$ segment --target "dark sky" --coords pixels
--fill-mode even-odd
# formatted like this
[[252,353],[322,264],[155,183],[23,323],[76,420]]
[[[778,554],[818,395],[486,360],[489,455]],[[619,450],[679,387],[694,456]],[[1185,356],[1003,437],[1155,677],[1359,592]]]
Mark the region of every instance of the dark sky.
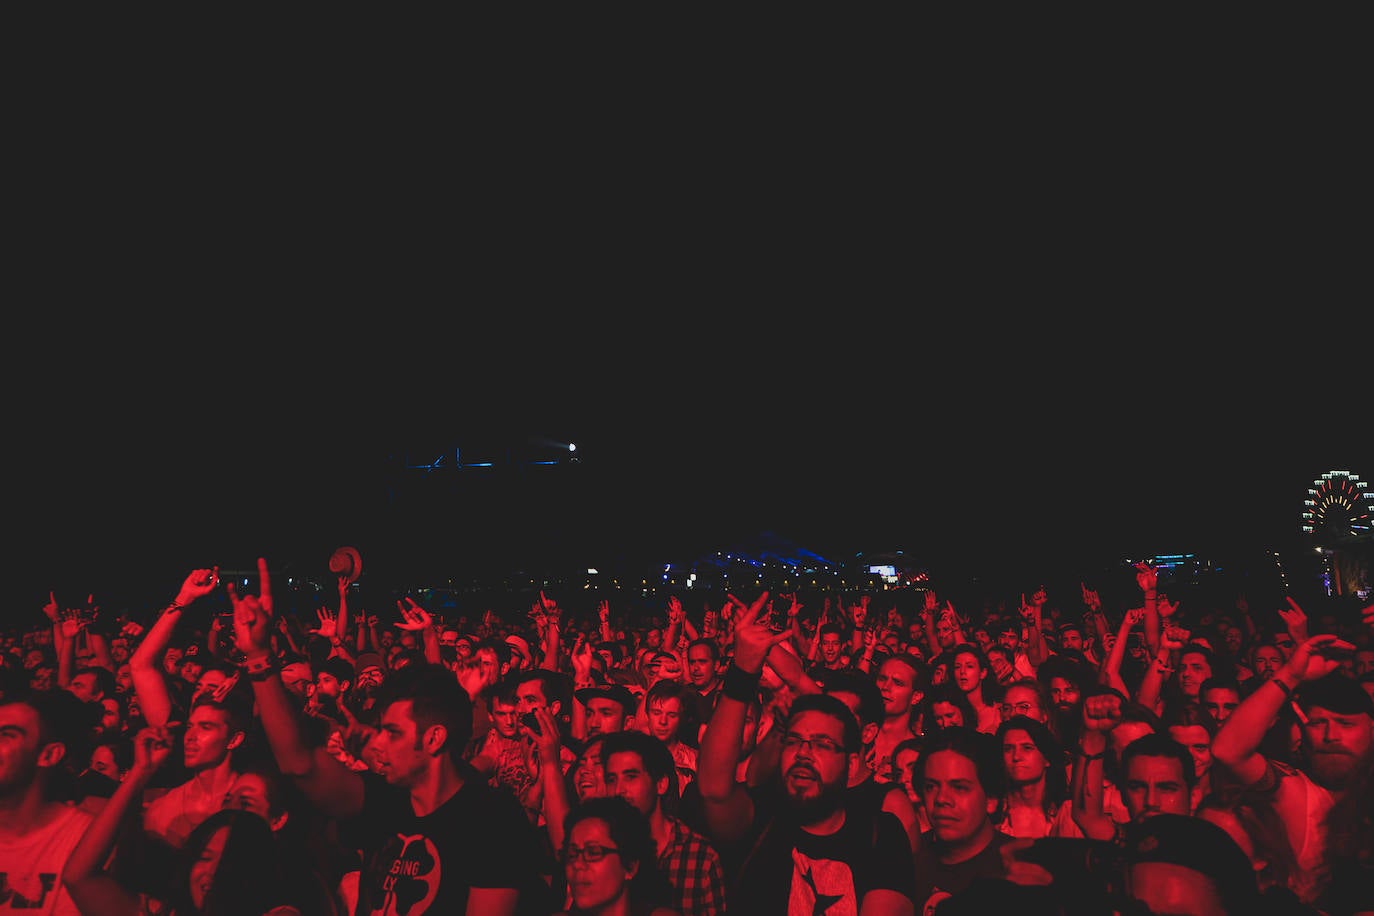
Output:
[[[847,334],[808,326],[781,334],[638,333],[623,341],[589,333],[514,336],[471,328],[461,348],[414,335],[404,349],[381,337],[274,333],[266,347],[244,330],[191,359],[102,358],[84,365],[79,386],[18,405],[12,417],[18,456],[12,504],[19,545],[10,568],[25,600],[41,600],[47,591],[118,591],[132,581],[176,585],[194,565],[249,566],[259,553],[302,569],[322,565],[335,545],[358,545],[373,575],[401,581],[475,563],[517,566],[533,557],[597,563],[613,557],[683,559],[772,531],[826,556],[902,549],[923,560],[1014,568],[1100,557],[1278,544],[1295,535],[1307,484],[1328,469],[1374,474],[1367,408],[1346,369],[1298,378],[1286,369],[1283,334],[1244,342],[1201,326],[1137,333],[1080,324],[990,336],[980,318],[952,331],[915,319],[887,338],[849,325]],[[456,447],[510,456],[494,471],[405,472],[405,459],[435,459]],[[521,467],[539,439],[580,443],[578,466]]]

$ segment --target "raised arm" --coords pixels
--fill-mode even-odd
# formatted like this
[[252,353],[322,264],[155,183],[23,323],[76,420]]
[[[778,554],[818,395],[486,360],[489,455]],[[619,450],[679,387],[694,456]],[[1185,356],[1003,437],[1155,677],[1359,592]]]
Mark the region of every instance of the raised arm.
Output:
[[1306,641],[1310,635],[1308,623],[1308,617],[1297,601],[1290,596],[1285,596],[1287,607],[1278,609],[1277,613],[1283,621],[1288,632],[1294,641],[1295,645]]
[[400,629],[418,633],[421,639],[425,658],[429,663],[442,664],[439,642],[432,615],[412,599],[407,597],[397,600],[397,608],[403,619],[395,625]]
[[533,737],[538,756],[538,782],[542,791],[542,811],[552,850],[561,850],[564,837],[564,822],[571,805],[561,759],[561,744],[557,721],[547,707],[541,706],[533,709],[540,731],[536,734],[522,723],[520,731]]
[[539,668],[556,672],[561,670],[561,610],[556,600],[548,598],[542,590],[531,613],[542,638],[542,655]]
[[768,593],[764,591],[738,614],[735,630],[733,661],[727,671],[721,693],[701,738],[697,778],[706,824],[717,843],[728,843],[739,838],[748,828],[754,816],[753,800],[735,778],[741,757],[743,735],[748,706],[756,695],[765,660],[774,646],[788,637],[787,631],[775,633],[759,619],[768,602]]
[[144,792],[154,774],[170,755],[177,741],[164,726],[149,726],[142,729],[133,739],[134,763],[106,803],[99,810],[70,854],[62,871],[62,881],[73,901],[84,916],[136,916],[142,912],[140,897],[103,869],[116,844],[125,817],[139,815]]
[[347,594],[350,582],[348,575],[339,575],[337,579],[337,588],[339,599],[339,605],[336,618],[335,635],[336,643],[331,639],[331,644],[339,655],[351,663],[355,661],[356,655],[349,647],[349,638],[351,617],[348,605]]
[[1305,683],[1326,676],[1337,669],[1341,663],[1322,654],[1321,650],[1327,647],[1354,649],[1353,644],[1342,640],[1334,634],[1319,634],[1297,645],[1287,660],[1270,679],[1262,683],[1240,703],[1219,729],[1212,742],[1212,754],[1215,760],[1228,768],[1242,785],[1249,786],[1261,780],[1267,768],[1267,759],[1258,751],[1265,735],[1275,722],[1280,709],[1292,700],[1292,693]]
[[936,628],[936,616],[939,611],[937,593],[932,589],[925,592],[923,606],[920,612],[920,616],[927,643],[927,658],[933,658],[940,653],[941,647]]
[[1029,604],[1022,598],[1021,612],[1025,626],[1027,659],[1037,669],[1050,655],[1048,647],[1044,639],[1043,626],[1043,609],[1047,601],[1047,591],[1042,585],[1033,592]]
[[1141,679],[1139,688],[1134,698],[1137,702],[1159,715],[1163,714],[1163,688],[1169,677],[1174,671],[1182,648],[1186,645],[1191,634],[1188,630],[1167,624],[1161,631],[1159,646]]
[[1083,701],[1079,746],[1073,760],[1071,775],[1071,811],[1073,819],[1086,836],[1093,839],[1110,840],[1116,836],[1116,824],[1104,810],[1104,771],[1103,760],[1108,750],[1108,734],[1121,720],[1121,698],[1113,693],[1105,692],[1086,696]]
[[324,747],[312,748],[302,735],[296,703],[282,682],[279,669],[270,648],[274,614],[268,566],[265,558],[259,558],[260,595],[239,595],[232,580],[226,585],[233,608],[236,646],[244,655],[244,673],[251,683],[264,732],[279,769],[294,780],[308,799],[329,817],[346,817],[358,813],[362,807],[363,787],[361,777],[336,759]]
[[1146,646],[1151,653],[1158,651],[1161,629],[1157,597],[1157,569],[1142,561],[1135,564],[1136,580],[1143,594],[1143,634]]
[[171,715],[172,702],[162,670],[162,657],[186,608],[215,589],[219,583],[218,566],[193,570],[184,581],[175,600],[167,607],[148,630],[143,639],[130,657],[130,674],[143,718],[148,725],[166,725]]
[[1120,672],[1126,650],[1128,646],[1130,632],[1143,618],[1144,608],[1133,608],[1126,611],[1106,657],[1098,670],[1098,681],[1105,686],[1118,690],[1123,696],[1130,696],[1131,691],[1126,686]]

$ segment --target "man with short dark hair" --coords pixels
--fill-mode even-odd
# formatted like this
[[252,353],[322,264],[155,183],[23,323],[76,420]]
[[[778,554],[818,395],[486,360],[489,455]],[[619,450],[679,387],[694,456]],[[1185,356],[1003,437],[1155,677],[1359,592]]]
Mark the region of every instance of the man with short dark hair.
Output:
[[[1191,814],[1192,789],[1197,779],[1193,759],[1188,749],[1162,731],[1152,729],[1125,744],[1117,762],[1116,786],[1130,821],[1160,813]],[[1072,767],[1071,792],[1073,820],[1088,838],[1114,841],[1120,837],[1121,822],[1110,813],[1105,801],[1104,759],[1110,750],[1111,733],[1122,724],[1124,705],[1119,694],[1112,691],[1086,696],[1083,707],[1083,725]]]
[[915,857],[916,901],[927,914],[944,899],[963,892],[977,881],[1002,878],[1006,872],[1001,849],[1015,838],[996,829],[991,819],[1003,796],[1004,771],[995,737],[968,728],[947,728],[929,733],[913,774],[913,785],[920,788],[921,800],[930,828],[922,833]]
[[66,781],[72,758],[78,758],[86,749],[90,724],[82,720],[86,704],[67,690],[26,691],[0,693],[0,911],[31,913],[37,916],[79,916],[79,911],[61,882],[64,865],[91,821],[91,813],[59,796],[58,786]]
[[670,751],[660,739],[646,733],[630,730],[605,735],[601,751],[607,788],[610,794],[623,797],[647,817],[657,848],[659,865],[677,895],[673,903],[682,916],[700,916],[725,913],[725,880],[720,856],[712,844],[675,815],[679,800],[675,764]]
[[231,581],[228,587],[235,614],[235,635],[276,764],[323,814],[337,819],[363,853],[355,913],[464,913],[474,916],[515,913],[523,898],[548,891],[536,866],[541,848],[533,827],[513,798],[486,785],[461,758],[473,729],[472,700],[452,672],[442,665],[418,660],[388,675],[378,702],[381,726],[368,751],[375,772],[352,771],[322,748],[312,747],[301,732],[296,706],[282,684],[269,648],[275,621],[266,560],[258,560],[261,596],[239,595]]
[[721,683],[721,661],[719,644],[712,637],[699,637],[689,643],[686,654],[687,666],[687,679],[700,697],[698,708],[700,712],[699,721],[706,722],[717,700]]

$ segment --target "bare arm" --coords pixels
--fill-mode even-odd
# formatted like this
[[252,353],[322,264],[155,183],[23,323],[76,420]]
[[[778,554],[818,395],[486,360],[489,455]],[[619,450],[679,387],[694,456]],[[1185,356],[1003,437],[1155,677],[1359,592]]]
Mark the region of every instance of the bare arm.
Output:
[[1160,621],[1157,600],[1157,571],[1146,563],[1140,562],[1135,564],[1137,583],[1142,591],[1144,600],[1143,633],[1146,645],[1152,654],[1158,650],[1160,631]]
[[1173,673],[1178,656],[1191,634],[1188,630],[1166,624],[1161,632],[1159,646],[1141,681],[1135,700],[1158,714],[1163,714],[1162,691],[1168,677]]
[[163,612],[146,633],[144,638],[130,657],[130,674],[144,720],[148,725],[165,725],[170,718],[172,703],[162,671],[162,658],[185,608],[214,589],[219,582],[218,567],[194,569],[184,581],[175,600]]
[[324,748],[310,748],[301,732],[296,705],[282,682],[269,648],[274,613],[270,587],[270,578],[266,560],[259,557],[260,596],[239,595],[232,581],[226,584],[233,607],[236,645],[245,657],[245,673],[252,685],[262,726],[279,769],[294,780],[310,801],[328,816],[348,817],[362,810],[363,784],[360,776],[337,760]]
[[1132,629],[1143,617],[1143,608],[1134,608],[1126,611],[1108,655],[1104,660],[1098,672],[1099,683],[1117,690],[1124,696],[1129,696],[1131,692],[1125,684],[1120,672],[1126,650],[1129,643],[1129,635]]
[[732,680],[756,681],[761,675],[764,662],[772,648],[787,637],[787,632],[775,633],[758,619],[767,605],[768,593],[764,591],[740,612],[735,628],[733,671],[727,672],[727,688],[723,689],[701,738],[697,777],[706,823],[718,843],[727,843],[742,836],[752,821],[754,814],[753,800],[735,778],[741,757],[743,736],[748,704],[742,698],[731,696],[728,686]]
[[1073,759],[1071,779],[1071,813],[1075,822],[1087,837],[1100,840],[1112,840],[1116,834],[1116,824],[1104,809],[1104,775],[1103,758],[1108,750],[1107,734],[1121,721],[1121,698],[1113,694],[1103,693],[1084,697],[1082,712],[1083,721],[1078,750]]
[[155,772],[171,754],[176,741],[164,726],[150,727],[141,730],[134,740],[134,764],[103,807],[98,811],[69,856],[62,872],[62,882],[81,913],[90,916],[135,916],[141,912],[140,899],[103,868],[114,849],[121,826],[125,818],[140,811],[144,791]]
[[1304,683],[1325,676],[1338,668],[1340,663],[1322,655],[1319,650],[1327,646],[1354,648],[1334,634],[1319,634],[1298,645],[1290,656],[1269,681],[1262,684],[1243,700],[1222,725],[1212,742],[1212,753],[1215,760],[1228,768],[1243,785],[1253,785],[1263,777],[1268,763],[1259,750],[1265,734],[1275,721],[1282,706],[1290,702],[1290,694]]

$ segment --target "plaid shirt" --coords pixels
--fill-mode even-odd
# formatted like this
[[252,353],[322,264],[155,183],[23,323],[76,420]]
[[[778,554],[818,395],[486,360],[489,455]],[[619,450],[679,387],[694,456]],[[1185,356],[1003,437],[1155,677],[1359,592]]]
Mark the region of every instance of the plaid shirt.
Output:
[[659,864],[677,894],[677,908],[683,916],[720,916],[726,912],[724,873],[718,853],[708,840],[677,818],[667,817],[674,833],[658,859]]

